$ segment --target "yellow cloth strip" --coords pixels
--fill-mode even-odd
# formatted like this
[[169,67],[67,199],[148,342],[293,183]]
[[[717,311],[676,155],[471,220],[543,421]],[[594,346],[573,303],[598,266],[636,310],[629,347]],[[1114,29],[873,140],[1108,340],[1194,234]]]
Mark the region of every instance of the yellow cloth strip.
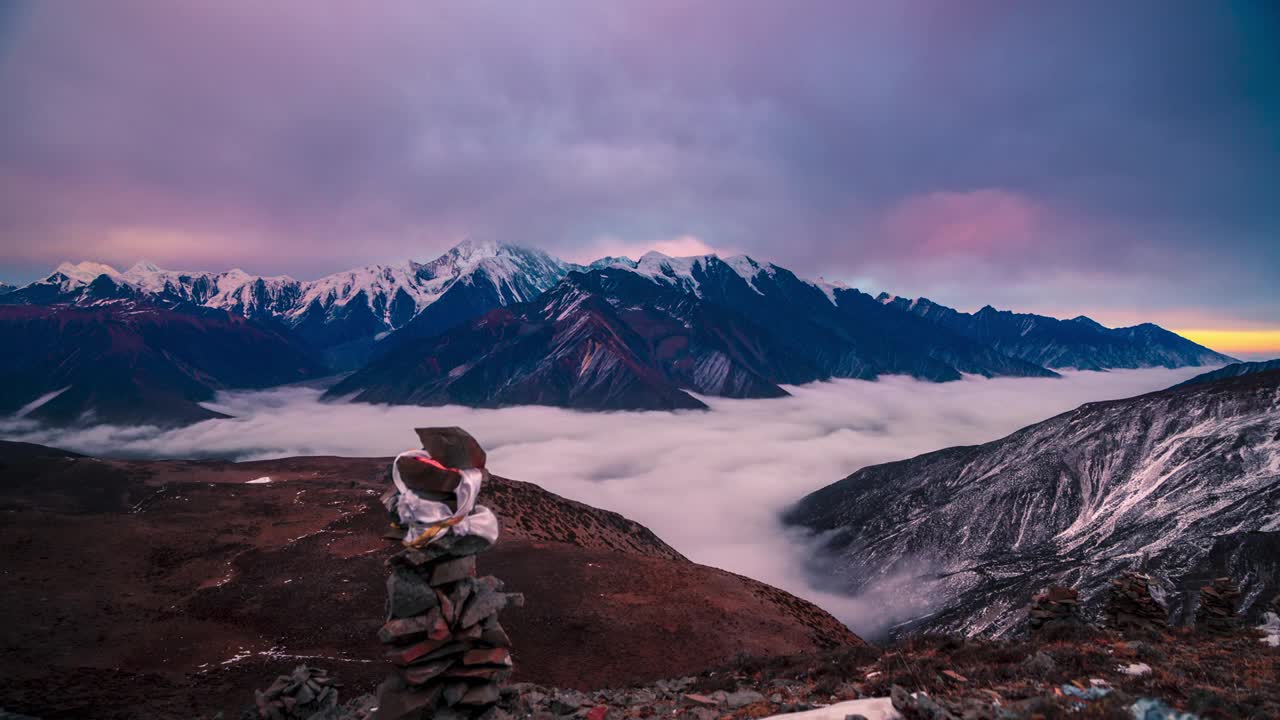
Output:
[[440,533],[461,522],[466,516],[450,517],[443,521],[434,524],[425,529],[419,536],[410,541],[406,541],[403,543],[406,547],[419,548],[427,544]]

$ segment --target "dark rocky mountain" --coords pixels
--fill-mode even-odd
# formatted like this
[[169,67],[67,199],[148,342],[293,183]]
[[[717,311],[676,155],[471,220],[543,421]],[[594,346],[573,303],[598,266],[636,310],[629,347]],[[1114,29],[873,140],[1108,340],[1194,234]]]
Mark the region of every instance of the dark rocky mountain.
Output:
[[0,306],[0,340],[8,350],[0,356],[0,414],[16,415],[53,424],[92,422],[173,425],[221,416],[198,403],[209,401],[219,389],[267,387],[317,377],[325,371],[298,342],[276,328],[225,311],[203,308],[181,311],[142,306],[132,303],[109,303],[94,307],[40,306]]
[[0,281],[0,295],[2,295],[13,291],[17,289],[16,286],[11,285]]
[[343,380],[326,393],[331,398],[353,395],[358,402],[435,405],[460,404],[484,407],[535,404],[592,409],[682,409],[705,408],[701,402],[679,389],[659,369],[644,338],[629,328],[607,301],[581,288],[576,280],[561,284],[532,303],[500,309],[444,335],[410,343]]
[[[255,462],[103,460],[27,444],[0,442],[0,544],[13,550],[0,555],[0,602],[11,621],[0,625],[0,707],[48,718],[150,718],[237,717],[264,682],[303,663],[330,669],[341,679],[344,699],[374,690],[389,671],[376,635],[385,618],[387,559],[400,545],[386,539],[387,513],[377,497],[389,486],[390,458],[297,457]],[[622,516],[563,498],[535,485],[495,476],[485,483],[479,501],[497,513],[502,528],[498,543],[478,558],[478,575],[495,574],[527,598],[524,607],[505,610],[502,619],[517,656],[515,680],[586,689],[628,686],[724,665],[742,654],[771,657],[862,646],[862,642],[834,617],[810,603],[755,580],[691,562],[643,526]]]
[[886,307],[927,320],[1009,355],[1044,367],[1058,369],[1102,370],[1111,368],[1174,367],[1226,364],[1236,362],[1234,358],[1215,352],[1150,323],[1131,327],[1110,329],[1085,316],[1064,320],[1032,314],[1001,311],[987,305],[976,313],[964,313],[923,298],[909,299],[881,293],[876,299]]
[[312,281],[299,281],[286,276],[268,277],[254,276],[237,269],[219,273],[170,271],[142,261],[124,273],[99,263],[62,264],[48,277],[1,296],[0,303],[13,304],[92,306],[107,301],[128,300],[161,307],[197,306],[221,310],[288,328],[316,350],[323,363],[338,371],[360,367],[377,349],[377,342],[402,327],[409,338],[431,336],[502,305],[531,300],[561,279],[572,266],[541,251],[500,244],[464,241],[428,264],[406,261],[391,265],[375,265],[334,274]]
[[[1174,619],[1184,618],[1195,600],[1184,593],[1216,568],[1253,568],[1252,574],[1232,574],[1246,583],[1246,612],[1253,614],[1280,589],[1272,552],[1280,526],[1280,371],[1268,371],[1187,386],[1119,401],[1090,403],[985,445],[944,449],[907,460],[868,467],[810,495],[784,514],[786,522],[820,533],[825,551],[812,569],[836,589],[857,595],[891,578],[914,591],[922,607],[900,630],[954,631],[969,634],[1006,635],[1021,625],[1030,593],[1050,582],[1076,586],[1090,606],[1096,606],[1110,577],[1141,564],[1161,579]],[[905,605],[909,592],[897,595]]]
[[777,397],[787,394],[780,386],[841,377],[868,378],[895,372],[938,381],[959,379],[962,372],[989,375],[1053,376],[1053,372],[1002,354],[922,320],[887,310],[865,294],[842,288],[828,289],[800,280],[787,270],[744,258],[669,258],[652,252],[639,261],[620,260],[585,273],[574,272],[534,303],[508,307],[433,340],[407,343],[330,389],[330,397],[350,396],[368,402],[477,405],[544,404],[587,409],[643,409],[703,407],[702,403],[684,392],[726,397]]
[[1176,386],[1180,387],[1211,382],[1232,377],[1237,377],[1256,373],[1280,370],[1280,358],[1266,361],[1235,363],[1219,369],[1198,375]]

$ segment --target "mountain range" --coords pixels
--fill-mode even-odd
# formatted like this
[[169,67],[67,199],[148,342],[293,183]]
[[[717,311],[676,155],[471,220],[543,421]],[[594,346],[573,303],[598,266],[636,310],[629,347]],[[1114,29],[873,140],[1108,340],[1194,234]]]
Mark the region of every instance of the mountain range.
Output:
[[4,304],[92,306],[114,301],[137,301],[164,308],[195,306],[222,310],[256,320],[280,323],[317,351],[317,359],[335,371],[349,370],[362,365],[372,352],[376,341],[403,327],[410,336],[434,334],[498,306],[530,300],[564,276],[571,266],[540,251],[497,244],[464,241],[428,264],[407,260],[393,265],[374,265],[330,275],[313,281],[299,281],[287,276],[262,277],[236,269],[218,273],[170,271],[144,261],[123,272],[97,262],[63,263],[50,276],[1,296]]
[[1116,368],[1175,367],[1226,364],[1236,360],[1215,352],[1150,323],[1129,327],[1110,329],[1085,316],[1064,320],[1039,315],[996,310],[988,304],[975,313],[964,313],[923,298],[909,299],[882,293],[876,298],[881,304],[907,314],[922,318],[1016,358],[1054,369],[1102,370]]
[[[930,302],[871,296],[838,283],[803,280],[785,268],[743,256],[674,258],[652,252],[636,260],[609,257],[583,266],[566,262],[540,251],[502,244],[465,241],[432,261],[370,266],[310,281],[250,275],[238,269],[218,273],[169,271],[144,262],[122,272],[98,263],[63,264],[40,281],[0,294],[0,306],[99,310],[114,320],[152,314],[155,324],[189,324],[204,319],[288,344],[284,357],[307,355],[295,376],[355,371],[332,388],[329,397],[384,403],[502,405],[543,404],[582,409],[695,409],[707,406],[702,397],[780,397],[785,386],[835,378],[869,378],[899,373],[931,381],[956,380],[964,375],[1054,377],[1055,370],[1224,364],[1233,360],[1152,325],[1109,329],[1084,317],[1070,321],[984,309],[972,316]],[[13,344],[31,376],[7,405],[19,409],[48,393],[66,372],[41,363],[35,349]],[[208,413],[141,401],[132,412],[144,417],[154,408],[156,422],[188,422]],[[68,418],[72,406],[104,417],[116,415],[88,391],[65,398],[66,412],[32,414],[45,419]],[[259,377],[209,378],[208,387],[263,387],[280,378],[270,370]],[[118,377],[145,390],[152,382],[140,369],[138,377]],[[23,315],[25,323],[54,322],[55,313]],[[208,396],[201,391],[179,393],[196,403]],[[102,345],[107,356],[120,348]]]
[[1280,545],[1280,370],[1255,362],[1211,373],[1178,387],[1125,400],[1091,403],[983,445],[948,448],[906,460],[867,467],[806,497],[785,513],[784,520],[819,534],[822,548],[811,569],[814,577],[837,591],[860,595],[889,578],[914,589],[920,610],[899,628],[900,632],[931,631],[1004,636],[1021,629],[1031,593],[1051,582],[1077,587],[1089,608],[1097,610],[1110,579],[1127,569],[1142,569],[1160,578],[1162,594],[1175,621],[1193,616],[1198,587],[1225,573],[1244,584],[1243,610],[1254,617],[1280,589],[1280,570],[1273,554]]

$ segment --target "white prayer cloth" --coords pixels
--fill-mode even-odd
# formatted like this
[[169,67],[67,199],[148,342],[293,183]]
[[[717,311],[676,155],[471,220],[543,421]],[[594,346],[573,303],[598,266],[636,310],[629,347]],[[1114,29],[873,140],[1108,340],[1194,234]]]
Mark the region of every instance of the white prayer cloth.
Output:
[[397,509],[401,524],[407,526],[406,543],[417,539],[432,526],[456,519],[456,523],[427,540],[428,545],[447,533],[479,536],[493,543],[498,537],[499,527],[497,519],[493,512],[486,507],[475,504],[482,485],[484,471],[479,469],[459,469],[462,479],[456,491],[457,511],[452,510],[445,503],[421,498],[404,484],[398,468],[398,461],[402,458],[432,458],[426,450],[412,450],[401,453],[393,462],[392,479],[400,495]]

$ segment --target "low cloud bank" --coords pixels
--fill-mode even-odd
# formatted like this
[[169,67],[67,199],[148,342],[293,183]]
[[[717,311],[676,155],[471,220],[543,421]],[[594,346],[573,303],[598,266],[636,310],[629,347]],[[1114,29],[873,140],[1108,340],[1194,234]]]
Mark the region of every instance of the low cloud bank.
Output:
[[101,456],[261,459],[295,455],[390,456],[415,445],[414,426],[457,425],[468,429],[488,449],[493,472],[540,485],[561,495],[622,513],[644,524],[692,560],[754,577],[816,602],[865,635],[875,636],[889,624],[921,613],[927,593],[911,578],[895,577],[857,598],[819,592],[804,577],[804,562],[812,543],[778,523],[778,512],[810,492],[842,478],[863,466],[899,459],[948,446],[986,442],[1089,401],[1123,398],[1167,387],[1199,374],[1204,368],[1182,369],[1068,373],[1063,379],[973,378],[941,385],[894,376],[873,382],[845,380],[788,388],[793,397],[767,400],[704,399],[713,411],[584,413],[541,407],[482,410],[459,407],[426,408],[321,403],[318,389],[295,387],[223,395],[210,407],[235,416],[171,430],[106,426],[71,431],[39,429],[19,421],[0,428],[5,438],[45,444]]

